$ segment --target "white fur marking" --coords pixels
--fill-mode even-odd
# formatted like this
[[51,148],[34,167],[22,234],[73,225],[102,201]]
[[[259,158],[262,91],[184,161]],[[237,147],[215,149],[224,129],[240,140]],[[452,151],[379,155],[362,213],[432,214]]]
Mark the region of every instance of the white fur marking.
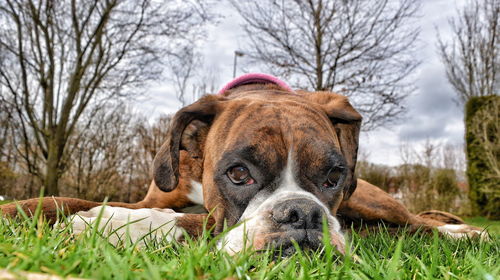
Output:
[[178,240],[182,235],[182,229],[175,226],[177,218],[181,217],[185,214],[175,212],[170,209],[160,209],[156,208],[150,209],[146,208],[140,209],[130,209],[126,208],[105,206],[103,210],[101,205],[93,208],[88,211],[81,211],[76,214],[69,217],[70,223],[73,229],[73,233],[78,234],[84,233],[87,227],[96,223],[98,216],[102,212],[102,218],[99,224],[99,228],[105,234],[109,234],[108,241],[115,245],[127,238],[134,243],[138,241],[139,246],[145,245],[145,240],[150,240],[163,241],[161,240],[172,241]]
[[191,180],[191,190],[189,194],[187,196],[191,201],[191,202],[195,203],[199,205],[203,205],[204,203],[203,192],[203,188],[202,184],[193,180]]
[[281,183],[279,188],[280,190],[289,191],[303,191],[305,190],[301,189],[295,180],[293,170],[294,164],[292,158],[291,152],[289,152],[287,162],[285,169],[282,173],[282,177],[283,179]]
[[438,231],[447,235],[453,238],[458,239],[466,237],[478,237],[482,239],[488,239],[488,236],[486,232],[477,229],[465,224],[448,224],[441,226],[437,227]]

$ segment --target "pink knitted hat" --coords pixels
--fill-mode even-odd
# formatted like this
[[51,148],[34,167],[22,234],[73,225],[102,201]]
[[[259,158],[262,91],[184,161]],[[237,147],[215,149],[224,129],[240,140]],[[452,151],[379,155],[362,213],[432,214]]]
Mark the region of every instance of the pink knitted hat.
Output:
[[248,73],[250,74],[245,74],[234,79],[225,85],[217,94],[222,94],[227,91],[238,86],[255,83],[270,83],[275,84],[279,86],[288,91],[293,92],[293,90],[283,81],[271,75],[259,73]]

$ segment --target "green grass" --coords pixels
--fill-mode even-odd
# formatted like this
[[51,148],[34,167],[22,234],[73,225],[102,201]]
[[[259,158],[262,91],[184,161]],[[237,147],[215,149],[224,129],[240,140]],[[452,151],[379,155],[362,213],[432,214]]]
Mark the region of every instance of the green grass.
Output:
[[500,221],[497,221],[489,220],[485,217],[471,217],[473,218],[469,218],[465,219],[465,222],[469,224],[484,228],[486,228],[491,235],[496,235],[497,237],[500,236]]
[[147,247],[140,249],[131,244],[123,244],[117,247],[112,246],[96,231],[89,231],[88,235],[72,236],[69,228],[57,229],[35,219],[10,221],[3,219],[0,223],[0,267],[13,271],[26,271],[41,272],[65,276],[100,279],[106,278],[123,279],[223,279],[229,277],[240,279],[428,279],[497,279],[500,275],[500,239],[496,236],[489,242],[466,239],[457,241],[439,237],[435,234],[426,235],[422,234],[410,235],[403,232],[396,237],[389,235],[383,228],[377,233],[364,238],[353,233],[350,242],[353,254],[357,255],[361,261],[355,262],[349,254],[345,257],[338,256],[328,244],[322,252],[299,252],[291,257],[275,260],[272,252],[258,253],[250,251],[231,256],[217,250],[214,239],[205,236],[196,240],[187,239],[183,244],[165,242],[157,244],[149,243]]

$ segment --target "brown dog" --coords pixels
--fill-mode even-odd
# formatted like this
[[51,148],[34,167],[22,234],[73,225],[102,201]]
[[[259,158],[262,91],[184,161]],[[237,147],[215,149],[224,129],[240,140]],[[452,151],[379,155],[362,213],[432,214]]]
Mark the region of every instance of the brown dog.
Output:
[[[196,204],[202,205],[212,213],[207,224],[208,228],[214,224],[214,233],[218,234],[227,226],[237,225],[218,244],[230,252],[237,252],[249,245],[261,250],[271,244],[283,246],[285,250],[293,251],[292,240],[304,247],[315,248],[321,245],[323,219],[327,221],[332,243],[343,253],[345,244],[339,223],[349,226],[351,222],[373,223],[383,221],[391,225],[427,229],[436,228],[441,232],[455,237],[481,235],[481,230],[464,224],[459,218],[447,213],[435,211],[416,216],[382,190],[365,181],[356,179],[354,173],[356,162],[361,116],[354,110],[345,97],[328,92],[293,91],[274,80],[263,78],[243,80],[218,95],[208,95],[179,111],[173,118],[167,139],[154,161],[153,181],[144,200],[131,204],[112,202],[103,211],[103,216],[112,220],[105,227],[117,228],[131,220],[141,220],[131,225],[131,239],[137,239],[146,234],[153,228],[175,240],[181,238],[183,230],[196,237],[202,230],[207,214],[189,214],[177,213],[172,210]],[[55,220],[56,206],[63,207],[67,214],[80,213],[73,221],[74,232],[81,232],[89,222],[93,221],[101,210],[100,203],[68,198],[43,198],[42,209],[47,218]],[[39,198],[18,202],[24,210],[31,213],[36,208]],[[17,211],[14,204],[0,206],[4,214],[15,215]]]

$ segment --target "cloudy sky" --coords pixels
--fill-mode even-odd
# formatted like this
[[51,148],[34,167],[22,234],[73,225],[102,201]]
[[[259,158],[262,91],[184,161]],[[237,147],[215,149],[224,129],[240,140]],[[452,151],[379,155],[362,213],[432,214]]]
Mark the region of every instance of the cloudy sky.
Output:
[[[417,85],[418,89],[407,101],[408,112],[405,118],[399,124],[386,128],[382,128],[361,135],[360,144],[362,152],[371,162],[393,165],[400,163],[399,146],[404,142],[418,148],[428,139],[436,143],[458,145],[463,143],[463,134],[464,130],[462,109],[454,103],[455,94],[446,79],[444,69],[437,54],[436,43],[436,28],[439,29],[443,38],[449,38],[448,18],[456,14],[456,8],[464,6],[465,0],[423,0],[420,22],[421,34],[419,43],[421,47],[416,54],[422,62],[417,72]],[[205,57],[206,68],[219,72],[220,81],[218,81],[221,86],[232,78],[234,51],[240,49],[245,43],[245,37],[240,25],[242,21],[236,14],[227,8],[224,2],[215,9],[223,12],[224,16],[218,24],[209,28],[207,41],[203,46],[202,51]],[[152,119],[160,113],[172,113],[179,109],[181,105],[176,99],[173,89],[167,85],[154,85],[147,97],[139,100],[138,110],[150,115]],[[245,57],[241,57],[238,65],[244,65]],[[238,74],[242,74],[244,70],[238,66]]]

